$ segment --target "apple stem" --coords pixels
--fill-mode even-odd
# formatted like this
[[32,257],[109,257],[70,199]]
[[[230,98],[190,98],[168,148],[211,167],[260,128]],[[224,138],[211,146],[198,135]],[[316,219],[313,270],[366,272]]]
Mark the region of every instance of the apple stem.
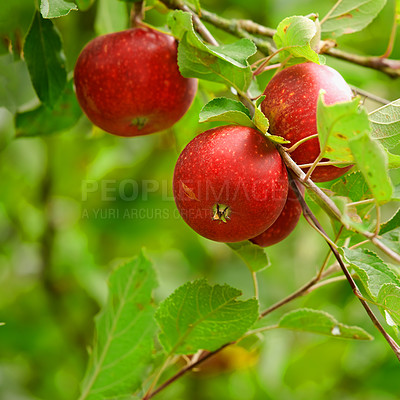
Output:
[[318,164],[323,157],[323,153],[321,152],[319,156],[317,158],[313,163],[312,165],[306,174],[304,178],[304,181],[307,181],[310,177],[312,173],[316,168],[318,165]]
[[264,59],[263,63],[253,72],[253,75],[256,76],[260,74],[268,69],[268,63],[270,62],[273,57],[281,52],[286,50],[292,46],[285,46],[287,47],[283,47],[277,50]]
[[307,141],[314,138],[318,138],[318,132],[317,134],[311,135],[300,140],[294,144],[289,148],[285,150],[289,153],[291,153],[292,152],[302,144]]
[[[319,167],[322,166],[345,166],[354,165],[349,162],[343,161],[320,161],[317,166]],[[308,168],[309,168],[315,164],[313,163],[309,163],[305,164],[298,164],[298,165],[301,169]]]
[[142,21],[144,18],[144,1],[138,1],[140,2],[135,2],[132,6],[130,16],[130,24],[132,28],[140,27],[142,25]]

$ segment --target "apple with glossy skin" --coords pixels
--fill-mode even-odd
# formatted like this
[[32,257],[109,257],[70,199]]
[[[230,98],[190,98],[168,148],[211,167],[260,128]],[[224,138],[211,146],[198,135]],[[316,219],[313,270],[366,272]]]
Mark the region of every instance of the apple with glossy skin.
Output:
[[[281,213],[275,222],[265,231],[259,235],[249,240],[262,247],[267,247],[280,242],[289,236],[296,226],[302,213],[302,208],[293,189],[289,186],[287,199],[284,207]],[[304,186],[299,184],[297,187],[302,194],[304,194]]]
[[281,212],[286,201],[288,188],[288,179],[285,166],[278,152],[270,141],[257,130],[242,126],[223,126],[203,132],[193,139],[185,148],[179,157],[175,167],[173,182],[173,193],[178,210],[187,224],[199,234],[211,240],[223,242],[236,242],[246,240],[256,236],[267,229],[277,218]]
[[[271,123],[269,129],[272,134],[281,136],[290,141],[289,147],[301,140],[317,133],[317,103],[320,90],[325,89],[324,102],[328,105],[340,102],[350,101],[353,96],[351,89],[340,74],[335,70],[327,66],[314,63],[304,63],[291,66],[277,73],[268,84],[264,92],[265,98],[261,105],[261,109]],[[298,164],[306,164],[313,163],[320,153],[319,138],[314,138],[304,142],[290,154],[294,161]],[[341,176],[349,170],[351,166],[340,168],[333,166],[322,166],[316,168],[310,178],[318,183],[332,180]],[[320,161],[327,161],[325,158]]]
[[140,27],[100,36],[88,43],[79,56],[74,71],[74,78],[77,98],[83,110],[91,121],[105,131],[120,136],[132,136],[145,135],[169,128],[183,116],[193,101],[197,88],[197,79],[185,78],[180,74],[177,63],[177,43],[173,37],[146,27]]

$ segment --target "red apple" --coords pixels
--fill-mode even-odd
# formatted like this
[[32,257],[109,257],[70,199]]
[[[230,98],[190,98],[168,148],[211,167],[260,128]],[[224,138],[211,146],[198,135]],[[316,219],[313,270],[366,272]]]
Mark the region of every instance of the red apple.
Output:
[[[339,102],[351,101],[352,97],[352,91],[341,75],[335,70],[327,66],[310,63],[302,63],[286,68],[275,75],[268,84],[264,92],[266,96],[261,105],[261,109],[270,122],[270,132],[275,135],[279,135],[290,141],[290,147],[304,138],[317,134],[316,114],[318,97],[321,89],[325,89],[324,102],[329,105]],[[304,164],[313,163],[320,153],[319,138],[313,138],[300,145],[291,155],[296,164]],[[351,166],[340,168],[333,166],[317,167],[310,178],[317,182],[325,182],[341,176],[349,170]]]
[[148,28],[135,28],[123,31],[100,36],[88,43],[79,56],[75,67],[74,78],[77,98],[84,112],[93,123],[109,133],[121,136],[133,136],[144,135],[162,130],[170,127],[182,117],[191,105],[197,89],[197,80],[182,77],[177,66],[177,43],[173,37]]
[[174,172],[173,189],[176,205],[183,219],[199,234],[209,239],[222,242],[234,242],[246,240],[256,236],[267,229],[277,219],[283,208],[287,197],[288,181],[286,169],[278,152],[270,141],[257,130],[242,126],[223,126],[203,132],[193,139],[184,149],[178,159]]
[[[265,231],[259,235],[249,240],[262,247],[270,246],[279,242],[286,238],[293,231],[297,224],[302,213],[302,208],[300,202],[299,202],[295,193],[289,186],[287,199],[284,207],[281,213],[275,222]],[[301,185],[296,185],[302,194],[304,194],[304,187]]]

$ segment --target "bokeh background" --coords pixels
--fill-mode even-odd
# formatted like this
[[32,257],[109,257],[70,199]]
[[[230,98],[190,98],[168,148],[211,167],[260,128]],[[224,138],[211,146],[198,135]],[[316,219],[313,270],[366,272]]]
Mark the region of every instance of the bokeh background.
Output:
[[[247,298],[253,295],[251,275],[242,261],[227,246],[198,237],[179,217],[172,197],[171,184],[174,165],[180,151],[190,139],[210,126],[197,124],[198,112],[209,99],[228,93],[223,85],[202,82],[190,112],[170,130],[149,136],[130,139],[114,137],[94,128],[84,116],[73,129],[44,137],[14,139],[13,114],[0,107],[0,322],[7,322],[0,330],[0,400],[31,400],[36,399],[67,400],[77,398],[87,359],[87,347],[91,344],[93,333],[93,318],[105,301],[107,276],[115,265],[134,256],[142,247],[153,262],[159,278],[156,300],[161,300],[186,281],[205,276],[211,283],[227,283],[242,290]],[[394,400],[400,397],[398,362],[369,320],[345,281],[322,288],[271,314],[269,318],[272,324],[285,311],[298,307],[310,307],[330,312],[341,322],[362,326],[376,337],[373,342],[358,343],[278,330],[268,332],[262,341],[251,343],[245,348],[232,348],[201,371],[187,375],[159,395],[158,399],[226,399],[317,400],[321,399]],[[327,247],[321,239],[302,219],[293,234],[286,241],[267,249],[272,265],[259,274],[260,302],[264,308],[287,295],[311,278],[327,254]],[[202,0],[202,6],[225,17],[250,19],[274,28],[285,16],[318,13],[323,16],[335,2],[327,0]],[[68,68],[71,73],[80,49],[92,38],[107,31],[108,18],[118,18],[122,30],[127,24],[125,5],[114,0],[100,0],[85,12],[74,12],[55,21],[63,39]],[[341,49],[360,54],[379,55],[385,52],[393,20],[394,0],[388,0],[386,7],[368,28],[361,32],[338,39]],[[338,69],[349,83],[392,101],[400,97],[400,83],[376,71],[360,67],[327,57],[327,64]],[[28,29],[34,10],[33,0],[2,1],[0,9],[0,36],[12,38],[15,58],[18,62],[19,46]],[[26,79],[26,85],[19,85],[20,111],[36,101],[25,70],[21,67],[21,80]],[[148,11],[146,21],[163,28],[166,16],[155,9]],[[232,37],[211,27],[213,34],[222,41],[233,41]],[[400,59],[400,37],[398,33],[392,58]],[[7,54],[7,43],[3,39],[0,45],[0,58]],[[324,215],[316,211],[329,231],[329,222]],[[366,105],[371,111],[379,105],[367,100]],[[0,68],[0,95],[5,77]],[[265,73],[265,82],[271,77]]]

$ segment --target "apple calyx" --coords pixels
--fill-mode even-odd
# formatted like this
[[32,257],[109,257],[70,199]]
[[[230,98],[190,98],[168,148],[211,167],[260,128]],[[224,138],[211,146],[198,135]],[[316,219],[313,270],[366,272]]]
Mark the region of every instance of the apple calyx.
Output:
[[136,126],[138,130],[141,130],[145,126],[149,119],[146,117],[135,117],[131,122],[131,126]]
[[226,223],[228,222],[227,220],[231,218],[229,217],[230,213],[230,207],[224,204],[222,204],[216,203],[213,207],[213,215],[212,220]]

